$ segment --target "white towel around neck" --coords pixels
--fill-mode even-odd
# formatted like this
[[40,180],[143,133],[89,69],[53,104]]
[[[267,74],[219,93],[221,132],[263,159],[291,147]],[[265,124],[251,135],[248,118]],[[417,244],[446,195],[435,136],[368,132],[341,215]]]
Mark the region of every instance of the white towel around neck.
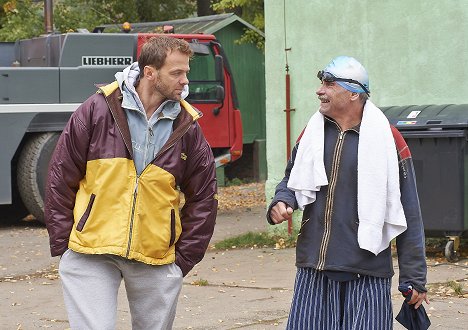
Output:
[[[406,230],[407,225],[400,197],[398,159],[395,143],[388,120],[382,112],[369,99],[365,105],[360,127],[358,151],[358,215],[359,219],[358,240],[360,248],[370,251],[376,255],[387,248],[391,240]],[[287,186],[294,191],[300,209],[303,210],[306,205],[314,202],[316,198],[316,192],[323,186],[328,185],[323,159],[324,155],[324,117],[318,110],[310,119],[299,144],[297,153]]]

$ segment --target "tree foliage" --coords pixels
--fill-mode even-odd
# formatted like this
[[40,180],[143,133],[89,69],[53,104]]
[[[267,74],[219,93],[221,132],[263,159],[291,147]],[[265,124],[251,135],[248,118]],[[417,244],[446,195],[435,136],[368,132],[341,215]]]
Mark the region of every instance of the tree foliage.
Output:
[[135,1],[109,0],[96,0],[92,1],[86,0],[56,0],[54,4],[54,26],[56,31],[61,32],[73,31],[79,28],[85,28],[91,31],[98,25],[107,24],[115,24],[119,26],[126,21],[132,22],[139,20]]
[[[55,0],[53,12],[54,27],[56,32],[64,32],[73,31],[79,28],[85,28],[91,31],[97,26],[104,24],[115,24],[119,29],[123,22],[140,22],[161,21],[184,18],[194,16],[197,12],[197,6],[203,6],[205,14],[213,11],[207,11],[206,7],[211,5],[212,10],[217,13],[233,12],[260,30],[264,31],[264,19],[263,8],[264,0],[132,0]],[[44,33],[44,24],[43,1],[23,0],[0,0],[0,41],[13,41],[38,36]],[[254,43],[261,49],[265,40],[254,31],[247,28],[245,34],[241,37],[240,42]]]
[[[213,9],[219,13],[224,12],[235,12],[239,16],[260,30],[264,32],[264,0],[217,0],[212,5]],[[245,29],[245,33],[238,42],[243,43],[254,43],[259,49],[264,49],[264,38],[254,31],[249,29]]]
[[31,36],[36,36],[40,34],[44,31],[43,8],[41,4],[36,3],[30,0],[19,1],[13,0],[8,1],[4,0],[0,0],[0,3],[2,7],[0,18],[0,40],[7,41],[14,41],[20,39],[27,38]]
[[136,1],[137,5],[137,9],[139,17],[139,22],[165,21],[169,20],[186,18],[192,16],[196,13],[196,0],[139,0]]
[[[54,0],[53,19],[55,31],[60,32],[74,31],[79,28],[85,28],[91,31],[97,26],[104,24],[115,24],[120,27],[124,21],[133,22],[161,21],[188,17],[196,13],[196,0],[173,0],[169,1],[163,0]],[[21,0],[0,0],[3,10],[0,10],[0,41],[13,41],[38,36],[44,33],[44,24],[43,1]]]

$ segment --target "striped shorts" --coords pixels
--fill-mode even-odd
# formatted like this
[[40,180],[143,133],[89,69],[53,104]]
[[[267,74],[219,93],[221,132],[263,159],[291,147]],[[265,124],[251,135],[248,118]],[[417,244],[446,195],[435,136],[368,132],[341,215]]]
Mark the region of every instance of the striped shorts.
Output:
[[296,278],[293,299],[287,326],[287,329],[316,330],[320,329],[327,330],[389,330],[393,328],[393,317],[391,299],[391,279],[368,276],[361,276],[356,280],[341,282],[330,280],[323,273],[312,268],[298,268]]

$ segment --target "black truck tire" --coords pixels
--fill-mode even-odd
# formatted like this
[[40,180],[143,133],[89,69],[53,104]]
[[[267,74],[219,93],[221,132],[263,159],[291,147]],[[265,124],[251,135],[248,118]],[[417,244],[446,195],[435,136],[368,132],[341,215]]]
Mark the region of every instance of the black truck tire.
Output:
[[47,178],[48,166],[59,137],[61,133],[53,132],[41,133],[33,135],[27,140],[22,150],[18,161],[17,170],[17,176],[18,188],[22,201],[31,214],[40,222],[44,222],[44,210],[45,188]]

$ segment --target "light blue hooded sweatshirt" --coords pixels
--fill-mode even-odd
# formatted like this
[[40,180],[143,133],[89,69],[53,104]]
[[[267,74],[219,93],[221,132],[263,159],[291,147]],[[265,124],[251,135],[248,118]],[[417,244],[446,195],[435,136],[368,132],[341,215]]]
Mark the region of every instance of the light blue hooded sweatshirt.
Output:
[[[133,155],[135,166],[139,176],[144,169],[155,157],[162,147],[167,141],[173,130],[173,122],[181,111],[180,101],[167,100],[162,103],[156,110],[148,120],[142,103],[135,89],[135,83],[138,81],[140,72],[137,61],[132,64],[121,72],[116,73],[115,77],[118,83],[123,96],[122,105],[126,112],[132,141]],[[182,100],[188,95],[188,86],[186,85],[182,94]]]

